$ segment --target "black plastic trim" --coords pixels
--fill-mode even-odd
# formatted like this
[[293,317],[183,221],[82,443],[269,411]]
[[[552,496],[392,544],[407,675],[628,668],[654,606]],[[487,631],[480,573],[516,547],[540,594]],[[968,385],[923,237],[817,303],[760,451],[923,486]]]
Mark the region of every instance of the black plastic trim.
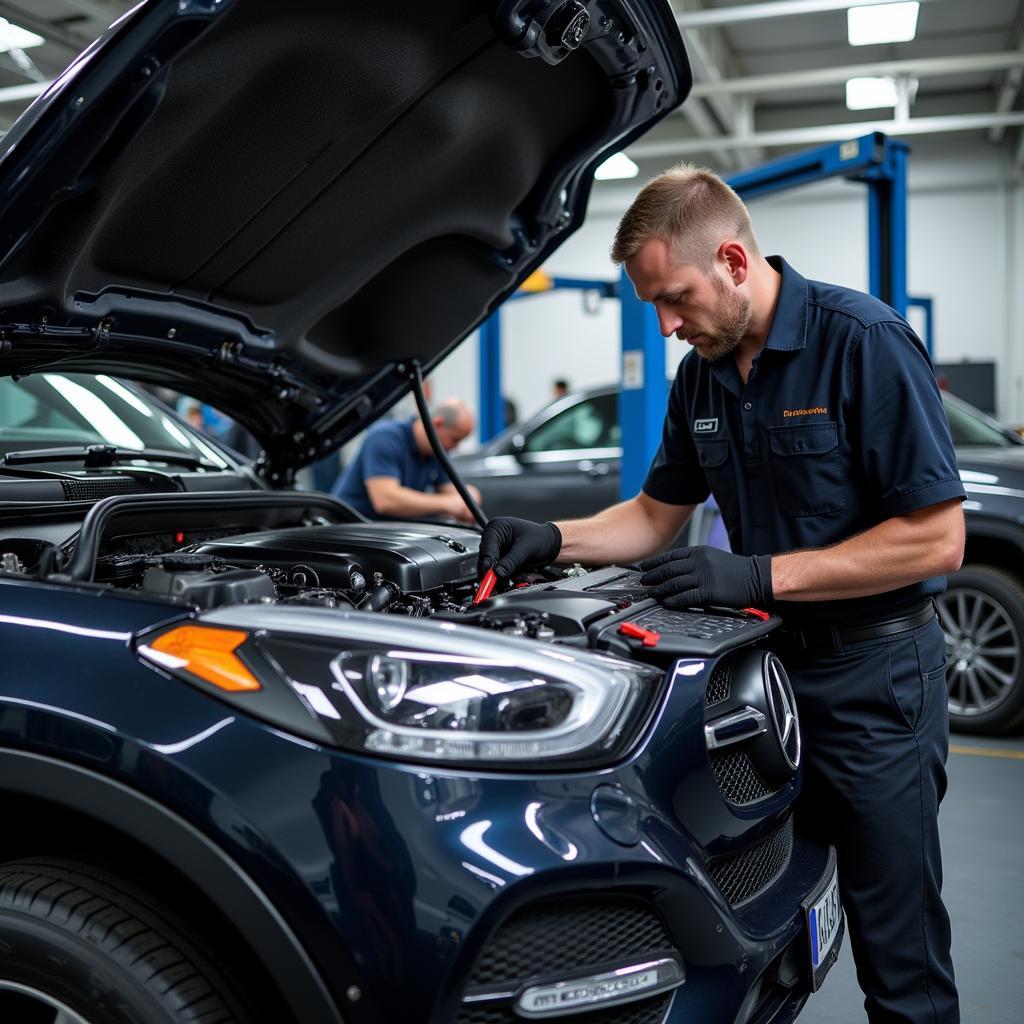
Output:
[[4,778],[3,790],[63,805],[107,825],[126,832],[161,858],[171,857],[178,869],[227,915],[242,934],[302,1024],[343,1024],[343,1019],[324,982],[296,935],[256,883],[194,826],[150,798],[118,782],[81,767],[30,752],[0,749],[0,778]]
[[63,572],[72,580],[92,581],[100,541],[107,526],[115,519],[130,514],[156,514],[175,511],[198,512],[237,511],[241,509],[275,508],[318,509],[330,514],[334,521],[348,522],[362,521],[363,517],[335,498],[319,492],[211,492],[207,493],[175,493],[114,496],[102,499],[94,504],[83,521],[73,556]]

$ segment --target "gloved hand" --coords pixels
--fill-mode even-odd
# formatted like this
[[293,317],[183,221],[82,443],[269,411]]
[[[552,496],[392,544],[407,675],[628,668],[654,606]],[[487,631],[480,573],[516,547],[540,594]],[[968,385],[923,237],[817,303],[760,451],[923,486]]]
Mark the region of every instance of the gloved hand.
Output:
[[661,601],[666,607],[677,608],[715,604],[734,608],[757,607],[763,608],[773,601],[770,555],[744,556],[705,546],[675,548],[643,561],[639,566],[646,574],[639,580],[643,585],[655,587],[651,595]]
[[498,517],[490,520],[483,532],[479,551],[478,574],[481,578],[491,567],[499,577],[506,578],[514,574],[518,569],[541,566],[552,562],[560,551],[562,540],[561,533],[553,523],[538,523],[514,517]]

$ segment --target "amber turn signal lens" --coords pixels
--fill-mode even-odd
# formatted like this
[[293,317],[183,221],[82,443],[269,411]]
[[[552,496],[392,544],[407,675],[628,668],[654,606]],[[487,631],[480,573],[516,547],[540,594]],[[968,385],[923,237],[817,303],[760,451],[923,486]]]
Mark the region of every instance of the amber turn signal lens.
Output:
[[178,626],[158,637],[147,645],[152,650],[180,660],[185,670],[222,690],[234,692],[261,690],[261,684],[234,652],[249,636],[243,631],[195,625]]

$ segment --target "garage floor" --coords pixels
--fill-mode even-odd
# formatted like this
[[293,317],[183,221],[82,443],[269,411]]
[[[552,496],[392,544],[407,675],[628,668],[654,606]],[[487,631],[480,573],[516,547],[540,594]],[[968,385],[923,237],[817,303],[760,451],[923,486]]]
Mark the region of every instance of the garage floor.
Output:
[[[954,963],[961,1000],[961,1016],[964,1024],[1007,1024],[1024,1016],[1024,856],[1024,734],[992,740],[952,734],[948,767],[949,787],[939,814],[944,856],[944,897],[952,920]],[[811,998],[798,1024],[864,1024],[866,1017],[847,941],[821,992]]]

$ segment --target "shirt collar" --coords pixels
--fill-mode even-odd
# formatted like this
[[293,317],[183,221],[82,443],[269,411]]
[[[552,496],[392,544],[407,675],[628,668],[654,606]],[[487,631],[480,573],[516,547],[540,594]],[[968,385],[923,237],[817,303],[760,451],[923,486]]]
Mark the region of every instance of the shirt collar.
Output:
[[808,301],[808,282],[780,256],[769,256],[766,261],[781,274],[781,286],[771,325],[765,343],[764,348],[784,351],[794,351],[806,348],[807,305]]

